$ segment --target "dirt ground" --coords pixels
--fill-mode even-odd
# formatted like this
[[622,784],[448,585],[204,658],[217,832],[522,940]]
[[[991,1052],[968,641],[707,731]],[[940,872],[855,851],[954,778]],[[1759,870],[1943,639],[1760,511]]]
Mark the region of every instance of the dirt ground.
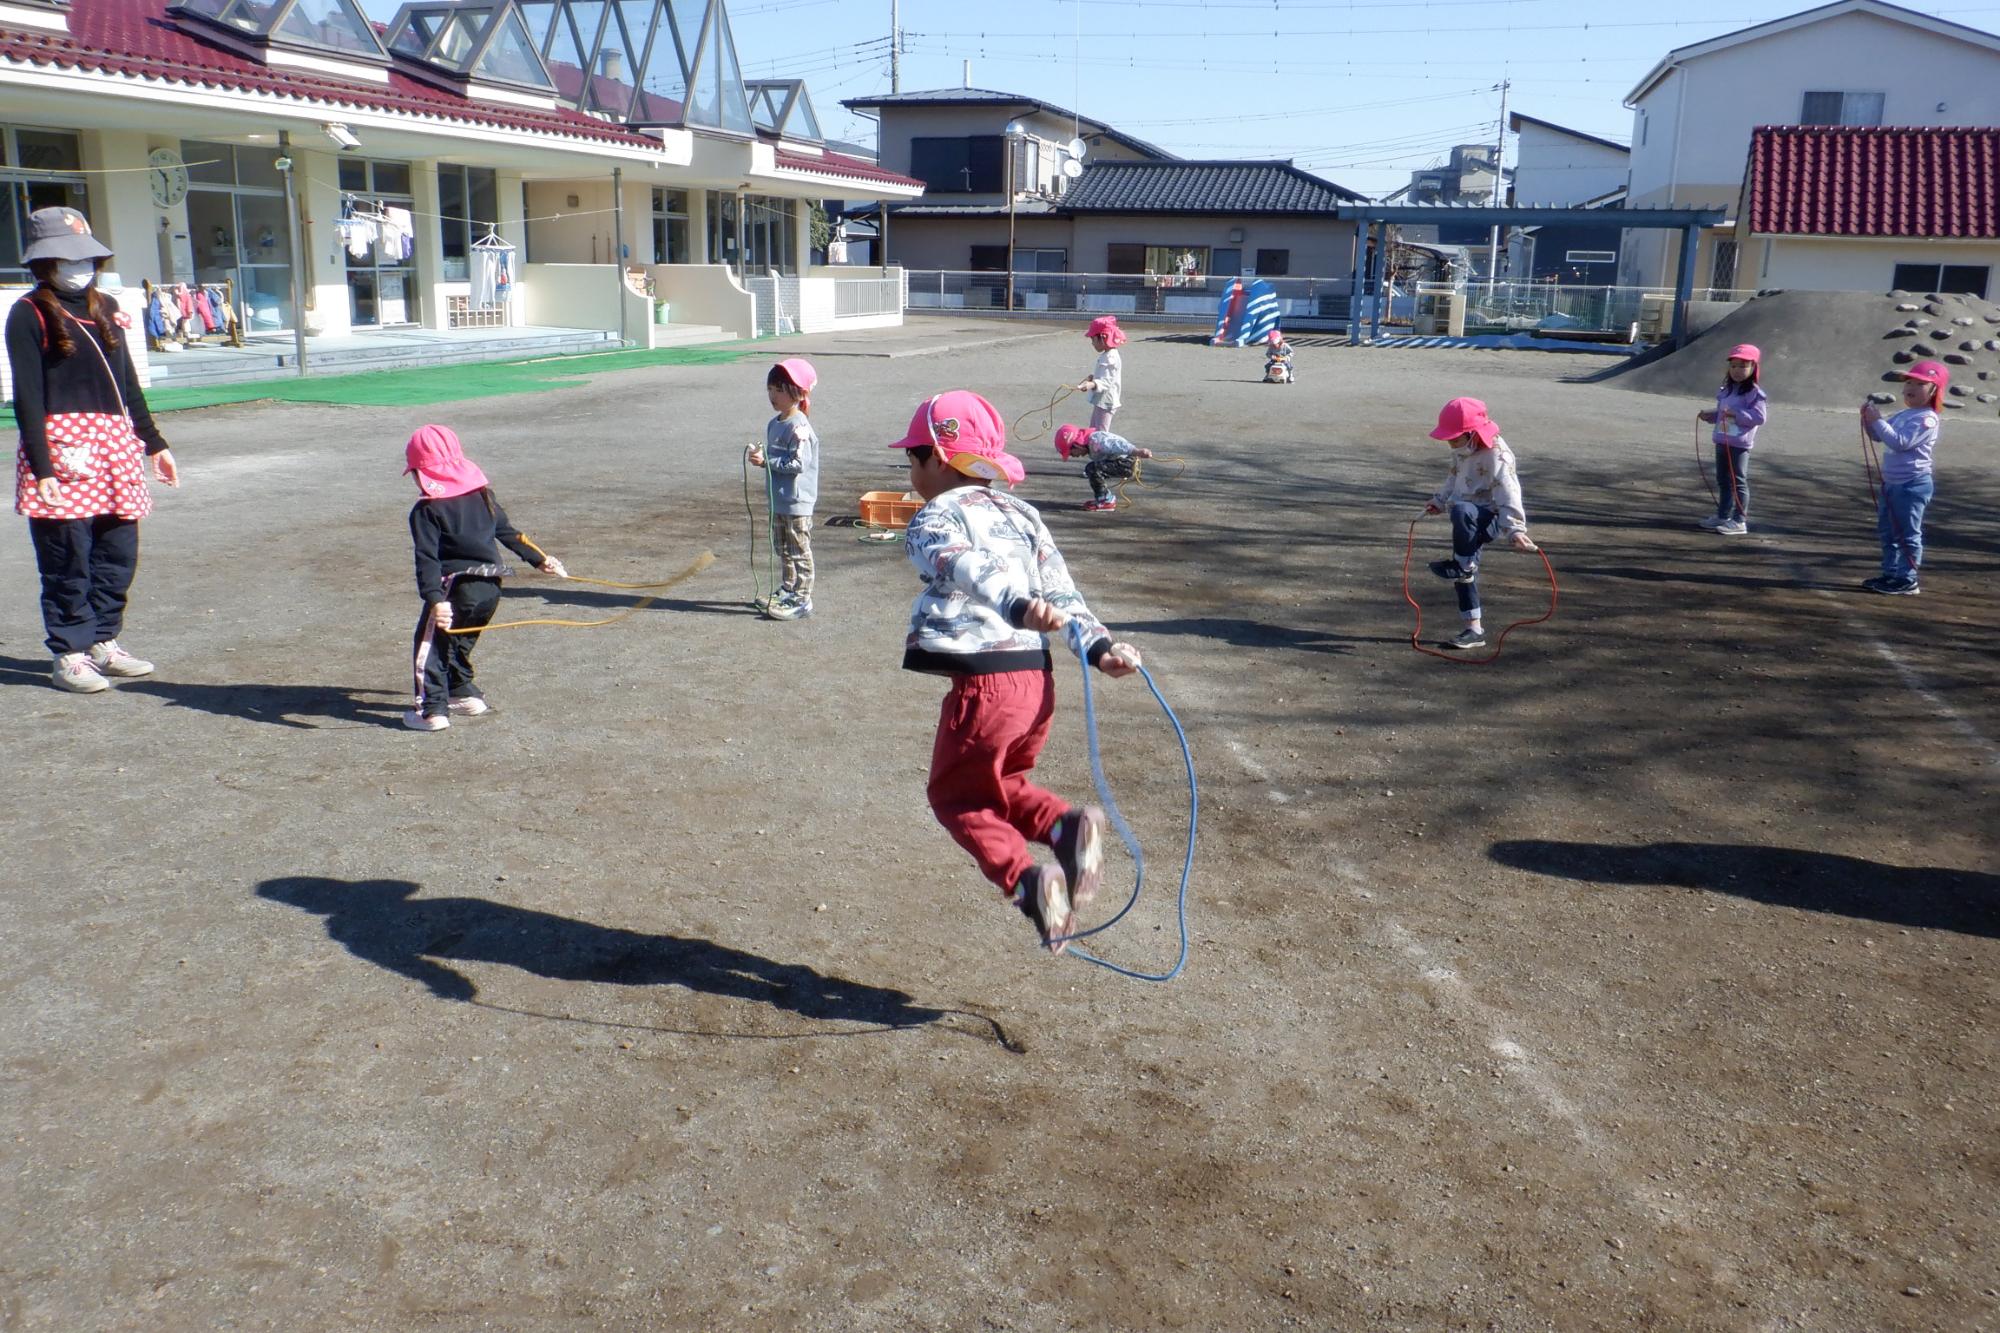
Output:
[[[762,363],[626,372],[546,395],[409,410],[253,405],[166,417],[187,484],[160,499],[124,640],[160,671],[94,698],[51,689],[25,535],[0,543],[0,719],[8,781],[0,1023],[0,1327],[9,1330],[2000,1329],[2000,689],[2000,423],[1948,422],[1921,598],[1861,593],[1876,557],[1852,414],[1777,406],[1755,455],[1751,537],[1705,534],[1688,402],[1583,384],[1597,356],[1302,347],[1296,387],[1258,385],[1259,356],[1146,337],[1128,347],[1124,433],[1191,466],[1116,515],[1077,512],[1088,489],[1037,440],[1029,483],[1097,612],[1138,646],[1186,724],[1202,786],[1188,972],[1162,987],[1046,956],[930,818],[922,790],[941,682],[897,669],[914,576],[899,552],[824,522],[901,477],[885,449],[928,392],[969,385],[1021,414],[1092,359],[1076,330],[932,355],[865,356],[870,340],[772,345],[822,357],[819,614],[789,626],[751,617],[739,451],[763,426]],[[583,575],[659,579],[713,549],[718,564],[615,627],[495,632],[476,658],[496,713],[429,736],[399,730],[413,615],[401,442],[426,417],[457,426],[517,520]],[[1399,579],[1408,522],[1446,463],[1425,432],[1443,398],[1485,396],[1520,457],[1530,517],[1561,578],[1561,610],[1480,669],[1414,654]],[[1170,964],[1187,794],[1172,733],[1140,682],[1101,682],[1105,765],[1149,855],[1148,896],[1103,951],[1140,968]],[[1540,613],[1548,593],[1533,558],[1494,554],[1483,582],[1493,625]],[[518,578],[503,614],[605,615],[634,595]],[[1044,778],[1081,798],[1090,783],[1073,659]],[[1428,632],[1453,629],[1450,591],[1417,567]],[[922,350],[923,324],[879,348]]]

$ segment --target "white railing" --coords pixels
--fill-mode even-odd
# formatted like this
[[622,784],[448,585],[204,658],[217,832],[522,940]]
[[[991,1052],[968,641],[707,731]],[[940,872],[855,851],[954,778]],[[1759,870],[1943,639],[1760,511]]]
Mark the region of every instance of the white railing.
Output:
[[877,278],[838,278],[832,280],[834,296],[834,317],[838,319],[898,314],[903,308],[901,279],[897,277]]

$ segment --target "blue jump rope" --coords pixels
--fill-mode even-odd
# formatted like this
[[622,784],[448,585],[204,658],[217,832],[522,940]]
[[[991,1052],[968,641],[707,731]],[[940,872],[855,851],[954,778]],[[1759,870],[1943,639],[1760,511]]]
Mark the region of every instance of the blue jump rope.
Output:
[[[1125,917],[1139,901],[1144,883],[1145,866],[1142,850],[1113,797],[1102,763],[1089,664],[1085,650],[1082,624],[1072,619],[1068,635],[1083,667],[1083,703],[1094,787],[1108,817],[1132,857],[1135,867],[1135,883],[1129,900],[1115,915],[1100,925],[1049,941],[1072,942],[1103,933]],[[1198,786],[1185,731],[1148,670],[1141,666],[1138,670],[1175,731],[1181,749],[1189,788],[1189,827],[1186,852],[1176,902],[1179,949],[1174,967],[1163,973],[1150,973],[1129,969],[1072,946],[1065,954],[1136,980],[1165,983],[1180,975],[1188,960],[1187,896],[1196,841]]]

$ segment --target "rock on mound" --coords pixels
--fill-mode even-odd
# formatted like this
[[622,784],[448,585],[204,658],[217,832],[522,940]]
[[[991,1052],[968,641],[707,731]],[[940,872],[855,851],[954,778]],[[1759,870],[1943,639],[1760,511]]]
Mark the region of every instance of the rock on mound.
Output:
[[1615,372],[1608,382],[1620,388],[1708,400],[1720,384],[1728,349],[1745,341],[1759,346],[1763,352],[1762,381],[1775,402],[1851,408],[1871,393],[1880,393],[1905,365],[1928,358],[1949,364],[1953,381],[1946,407],[1984,416],[2000,415],[2000,305],[1969,296],[1931,294],[1782,291],[1756,297],[1675,352]]

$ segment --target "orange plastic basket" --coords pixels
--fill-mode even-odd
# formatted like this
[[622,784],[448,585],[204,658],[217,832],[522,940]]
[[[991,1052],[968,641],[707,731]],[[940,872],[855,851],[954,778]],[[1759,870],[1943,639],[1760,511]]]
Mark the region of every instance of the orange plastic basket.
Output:
[[872,491],[863,494],[859,501],[859,520],[865,526],[898,529],[905,528],[913,517],[923,506],[924,501],[904,499],[904,492]]

